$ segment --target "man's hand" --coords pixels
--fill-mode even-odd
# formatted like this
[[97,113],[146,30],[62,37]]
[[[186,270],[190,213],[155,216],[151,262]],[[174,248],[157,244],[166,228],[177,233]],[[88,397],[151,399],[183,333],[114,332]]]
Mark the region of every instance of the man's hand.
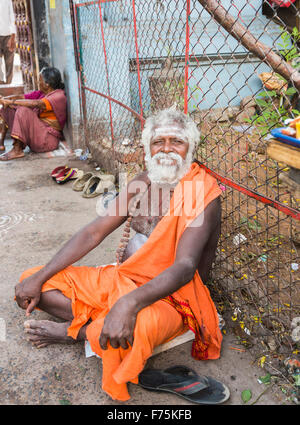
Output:
[[133,343],[133,336],[136,320],[136,316],[137,314],[134,310],[132,306],[126,300],[124,296],[116,302],[110,311],[107,315],[104,321],[104,325],[99,340],[100,346],[103,350],[107,349],[108,340],[113,348],[117,348],[121,347],[124,349],[128,349],[128,342],[132,347]]
[[21,308],[26,310],[26,316],[29,316],[34,309],[39,303],[42,285],[41,281],[35,276],[37,275],[32,275],[19,283],[15,286],[15,290],[16,300],[18,304]]
[[8,41],[7,46],[7,47],[10,52],[14,52],[16,47],[15,34],[12,34]]

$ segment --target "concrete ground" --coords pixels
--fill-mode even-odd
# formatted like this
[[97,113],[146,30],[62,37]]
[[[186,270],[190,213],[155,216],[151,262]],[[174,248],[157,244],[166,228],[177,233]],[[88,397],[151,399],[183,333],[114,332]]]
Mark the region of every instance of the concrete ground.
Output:
[[[1,258],[0,283],[0,352],[0,404],[5,405],[54,405],[61,404],[84,405],[189,405],[190,403],[181,398],[167,393],[149,392],[136,385],[129,384],[130,400],[124,404],[113,400],[101,390],[101,378],[102,370],[101,361],[95,357],[85,358],[84,345],[80,343],[70,346],[56,345],[37,350],[25,339],[23,331],[24,313],[14,301],[14,287],[22,271],[33,266],[46,263],[71,236],[87,223],[96,217],[96,204],[99,198],[89,199],[82,198],[81,194],[72,190],[72,182],[59,186],[50,178],[50,172],[57,166],[66,164],[86,170],[93,169],[92,165],[71,156],[65,157],[47,158],[43,155],[29,153],[25,158],[0,164],[0,236]],[[282,393],[273,387],[268,389],[257,381],[259,376],[265,375],[265,371],[253,364],[253,359],[247,351],[243,352],[231,349],[236,346],[234,336],[227,333],[224,340],[220,359],[213,361],[196,361],[190,355],[191,341],[154,356],[148,362],[147,367],[165,368],[177,364],[183,364],[193,368],[200,374],[210,375],[224,382],[231,390],[231,398],[224,404],[231,405],[242,405],[241,392],[250,388],[252,397],[248,404],[254,402],[262,394],[255,404],[276,405],[287,404]],[[77,264],[94,266],[115,261],[115,252],[120,236],[120,229],[107,238],[101,245],[83,259]],[[31,316],[36,319],[49,318],[47,314],[37,310]]]

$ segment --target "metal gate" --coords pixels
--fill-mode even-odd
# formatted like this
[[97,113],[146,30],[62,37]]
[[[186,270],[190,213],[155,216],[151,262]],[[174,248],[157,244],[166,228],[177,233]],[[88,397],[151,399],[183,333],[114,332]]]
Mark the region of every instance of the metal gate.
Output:
[[[73,15],[81,97],[87,144],[98,163],[107,170],[117,172],[126,170],[130,174],[135,174],[142,168],[143,156],[139,141],[144,119],[154,111],[174,104],[194,118],[202,132],[197,154],[205,169],[217,178],[223,191],[223,211],[222,232],[210,288],[220,311],[224,313],[237,336],[237,343],[249,347],[256,347],[267,364],[283,358],[297,349],[297,340],[292,338],[291,320],[300,316],[299,253],[300,236],[299,227],[299,192],[289,186],[284,178],[292,168],[283,161],[272,159],[267,151],[271,129],[284,125],[284,119],[300,114],[299,96],[293,84],[274,73],[266,57],[260,58],[246,49],[242,39],[228,33],[213,12],[204,9],[199,0],[160,0],[101,0],[84,2],[71,2]],[[280,2],[253,0],[231,1],[205,2],[211,4],[216,3],[225,15],[251,33],[253,37],[290,64],[297,71],[300,61],[299,45],[300,41],[299,28],[294,29],[281,16]],[[299,11],[293,2],[283,2],[290,8],[291,16],[299,21]]]
[[30,0],[12,0],[15,16],[17,33],[16,36],[16,51],[20,56],[21,69],[25,90],[26,91],[34,90],[38,88],[37,73],[32,28],[31,13]]

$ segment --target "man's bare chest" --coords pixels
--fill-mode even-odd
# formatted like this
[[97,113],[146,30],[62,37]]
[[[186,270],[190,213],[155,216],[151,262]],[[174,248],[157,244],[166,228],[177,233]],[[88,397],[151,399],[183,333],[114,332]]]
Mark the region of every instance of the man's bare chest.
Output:
[[159,187],[155,185],[150,185],[146,193],[142,197],[140,201],[133,212],[132,217],[131,228],[135,231],[149,237],[152,232],[158,223],[167,212],[168,212],[172,195],[173,195],[174,189],[169,187]]

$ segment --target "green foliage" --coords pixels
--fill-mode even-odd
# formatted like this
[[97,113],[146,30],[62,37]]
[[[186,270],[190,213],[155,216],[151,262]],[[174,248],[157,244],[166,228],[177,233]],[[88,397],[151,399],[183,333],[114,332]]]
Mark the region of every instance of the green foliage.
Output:
[[[249,119],[246,119],[245,121],[258,126],[258,128],[262,136],[266,136],[272,128],[283,126],[286,119],[290,118],[290,114],[285,107],[281,101],[281,106],[275,107],[272,102],[272,98],[277,97],[277,94],[273,95],[270,95],[271,91],[269,92],[265,91],[258,94],[261,97],[256,98],[256,103],[260,111],[261,112],[256,114]],[[300,114],[298,110],[293,110],[294,115],[298,115]],[[280,95],[280,102],[284,95]],[[266,97],[269,100],[265,100]]]
[[[286,90],[282,89],[279,94],[274,90],[265,90],[259,93],[256,102],[259,112],[249,119],[246,119],[245,121],[257,126],[262,136],[266,136],[272,128],[283,126],[286,119],[291,118],[291,113],[295,116],[300,115],[300,113],[297,109],[287,110],[284,100],[298,92],[294,87],[290,87]],[[299,66],[300,55],[296,43],[300,41],[300,33],[296,27],[290,33],[281,28],[281,43],[278,44],[280,48],[280,52],[286,62],[290,62],[295,68]],[[288,82],[282,77],[277,74],[275,75],[286,83]],[[275,98],[278,106],[273,105]]]
[[182,95],[182,94],[184,90],[184,80],[167,80],[164,84],[164,90],[166,94],[166,96],[174,101],[180,109],[184,109],[184,99]]
[[290,62],[294,59],[299,58],[299,54],[296,43],[300,41],[300,34],[299,30],[295,27],[293,29],[291,33],[285,31],[283,27],[281,27],[281,43],[278,43],[278,46],[282,48],[280,52],[286,61]]
[[64,398],[60,400],[59,401],[60,405],[71,405],[71,402],[68,400]]
[[251,390],[247,389],[247,390],[242,391],[241,396],[243,402],[246,403],[252,398],[252,394]]

